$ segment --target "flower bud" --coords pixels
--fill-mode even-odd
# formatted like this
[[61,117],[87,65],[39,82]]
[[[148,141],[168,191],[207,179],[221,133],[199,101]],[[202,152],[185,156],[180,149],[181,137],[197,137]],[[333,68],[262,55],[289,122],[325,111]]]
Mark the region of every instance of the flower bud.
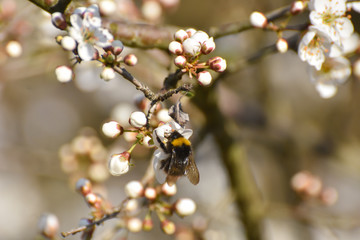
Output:
[[77,44],[75,40],[72,37],[68,36],[64,36],[61,40],[61,45],[63,48],[64,49],[68,51],[72,51],[76,48]]
[[153,222],[151,218],[152,217],[145,217],[145,219],[144,219],[142,224],[143,226],[143,230],[146,231],[151,231],[153,228]]
[[102,127],[102,131],[106,137],[114,138],[122,134],[124,130],[123,128],[118,122],[114,121],[110,121],[105,123],[104,123]]
[[147,123],[147,119],[146,114],[140,111],[135,111],[130,115],[129,122],[132,126],[136,128],[140,128],[146,125]]
[[99,2],[99,9],[101,13],[102,14],[106,16],[112,15],[113,14],[117,11],[117,7],[114,1],[112,0],[103,0]]
[[183,198],[178,200],[177,200],[174,205],[174,208],[177,214],[182,217],[186,216],[191,215],[196,211],[196,205],[194,201],[192,199],[188,198]]
[[227,67],[226,60],[220,57],[214,57],[210,59],[209,59],[207,63],[210,67],[213,70],[217,72],[221,72],[225,71]]
[[162,9],[160,3],[154,0],[149,0],[144,2],[141,9],[142,13],[146,19],[153,21],[154,21],[160,18],[162,14]]
[[85,201],[87,202],[89,206],[96,208],[99,208],[101,204],[102,199],[97,194],[93,193],[88,193],[85,197]]
[[292,3],[290,10],[291,14],[295,15],[300,13],[305,9],[305,5],[303,1],[296,1]]
[[174,35],[174,39],[177,41],[182,42],[189,37],[188,33],[185,30],[181,29],[177,31],[176,31]]
[[321,192],[320,199],[322,203],[328,206],[334,205],[337,202],[338,198],[338,193],[336,189],[331,187],[327,187],[329,188],[326,188]]
[[115,78],[116,74],[115,76],[115,71],[110,67],[104,67],[101,73],[100,72],[100,77],[106,81],[108,81]]
[[90,181],[88,179],[84,178],[80,178],[76,183],[76,184],[75,188],[77,192],[78,192],[84,196],[85,196],[90,193],[92,192],[92,185]]
[[18,41],[12,40],[7,43],[5,49],[7,53],[10,57],[14,57],[15,58],[21,56],[21,55],[23,51],[22,46]]
[[40,218],[38,223],[38,227],[42,235],[47,238],[52,239],[56,236],[59,228],[59,222],[57,217],[53,214],[43,214]]
[[181,55],[183,52],[183,47],[181,43],[177,41],[174,41],[170,42],[170,43],[168,48],[170,52],[177,55]]
[[129,54],[125,56],[124,59],[124,63],[129,66],[134,66],[136,65],[138,60],[136,56],[133,54]]
[[112,47],[112,52],[114,55],[118,55],[123,51],[124,47],[123,43],[119,40],[115,40],[111,43]]
[[126,184],[125,188],[125,192],[127,195],[128,196],[132,198],[138,198],[142,196],[144,192],[144,188],[140,181],[131,181],[130,182]]
[[168,196],[172,196],[176,194],[177,190],[176,184],[174,184],[171,186],[166,182],[162,185],[161,190],[164,194]]
[[197,79],[199,84],[203,86],[207,86],[210,85],[211,81],[212,81],[212,77],[210,73],[211,72],[206,71],[202,71],[197,74]]
[[316,89],[320,96],[321,97],[325,99],[331,98],[336,95],[337,91],[337,86],[331,84],[327,84],[320,83],[316,84]]
[[73,78],[73,72],[71,68],[67,66],[63,65],[64,66],[59,66],[55,69],[55,73],[58,81],[62,83],[68,82],[72,80]]
[[201,46],[200,42],[194,39],[190,38],[187,39],[183,41],[183,47],[185,54],[192,56],[197,56],[200,52],[201,50]]
[[264,14],[260,12],[256,11],[254,11],[250,16],[250,22],[252,25],[253,26],[259,28],[264,28],[267,24],[267,20]]
[[194,35],[197,31],[193,28],[188,28],[190,29],[185,30],[188,35],[188,37],[190,37]]
[[139,205],[137,200],[135,199],[129,199],[126,204],[125,207],[125,211],[129,212],[130,213],[134,212],[139,209]]
[[214,51],[215,47],[215,43],[213,37],[211,37],[202,44],[201,52],[206,55],[209,54]]
[[287,52],[288,48],[288,42],[283,38],[279,38],[276,43],[277,50],[281,53],[283,53]]
[[176,230],[176,226],[175,225],[172,221],[166,219],[161,222],[161,227],[164,233],[168,235],[170,235],[174,234]]
[[142,221],[138,218],[134,218],[136,217],[132,218],[131,218],[127,220],[126,225],[127,229],[131,232],[140,232],[142,229]]
[[157,196],[157,192],[156,192],[155,188],[149,187],[148,186],[145,190],[144,194],[147,199],[151,200],[155,200]]
[[165,108],[163,109],[161,109],[156,115],[156,116],[158,120],[165,123],[171,121],[172,119],[168,112],[169,110]]
[[187,59],[182,55],[178,55],[180,56],[177,56],[174,60],[175,65],[180,68],[185,68],[185,67],[187,63]]
[[209,40],[209,37],[207,33],[203,31],[197,31],[190,37],[193,39],[197,41],[201,44],[202,44],[206,41]]
[[113,154],[109,161],[108,166],[110,173],[114,176],[119,176],[128,172],[129,171],[129,167],[130,153],[126,151],[120,154]]
[[353,74],[358,78],[360,78],[360,59],[359,59],[355,61],[353,65]]
[[51,16],[51,20],[53,25],[57,28],[61,30],[65,30],[67,26],[67,24],[64,14],[60,12],[54,12]]

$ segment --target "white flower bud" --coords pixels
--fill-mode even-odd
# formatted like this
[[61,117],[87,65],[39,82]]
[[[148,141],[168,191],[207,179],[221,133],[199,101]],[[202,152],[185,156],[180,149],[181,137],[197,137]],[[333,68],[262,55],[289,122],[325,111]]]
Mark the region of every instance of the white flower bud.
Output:
[[63,48],[64,49],[68,51],[72,51],[76,48],[77,44],[75,40],[72,37],[68,36],[64,36],[61,40],[61,45]]
[[267,20],[264,14],[260,12],[254,11],[256,12],[253,12],[250,16],[250,22],[252,25],[253,26],[259,28],[264,28],[267,24]]
[[179,55],[183,53],[183,47],[181,43],[177,41],[174,41],[170,42],[170,43],[168,48],[170,52],[174,54]]
[[141,197],[144,191],[144,188],[140,181],[131,181],[125,185],[125,192],[127,195],[128,196],[132,198],[137,198]]
[[10,57],[19,57],[22,53],[22,46],[18,41],[12,40],[7,43],[5,48],[7,53]]
[[277,50],[281,53],[283,53],[287,52],[288,48],[288,42],[283,38],[279,38],[276,43]]
[[305,8],[305,5],[303,1],[296,1],[292,3],[290,10],[290,12],[294,15],[301,13]]
[[38,223],[38,227],[42,235],[50,239],[52,239],[58,234],[59,224],[58,218],[53,214],[43,214],[40,218]]
[[142,6],[141,11],[144,17],[149,20],[153,21],[159,19],[162,14],[162,9],[160,4],[159,3],[159,2],[152,0],[148,0],[150,1],[145,1]]
[[183,198],[178,200],[177,200],[174,207],[176,212],[178,215],[183,217],[184,216],[192,215],[196,210],[196,205],[194,201],[192,199],[188,198]]
[[138,218],[131,218],[127,220],[126,225],[127,229],[131,232],[140,232],[142,229],[142,221]]
[[200,85],[205,86],[211,85],[210,84],[212,80],[212,77],[210,73],[211,72],[206,71],[202,71],[197,74],[197,79]]
[[225,71],[227,67],[226,60],[222,58],[217,56],[218,57],[214,57],[208,60],[207,64],[209,65],[211,69],[217,72],[221,72]]
[[202,53],[206,55],[209,54],[214,51],[215,47],[215,43],[213,37],[211,37],[202,44],[202,50],[201,48]]
[[71,68],[67,66],[63,65],[64,66],[59,66],[55,69],[55,73],[58,81],[63,83],[71,81],[73,78],[73,72]]
[[129,167],[130,153],[128,152],[124,152],[120,154],[113,154],[109,160],[108,167],[110,173],[114,176],[119,176],[128,172],[129,171]]
[[157,193],[155,189],[156,188],[149,187],[148,186],[145,190],[144,194],[147,199],[152,200],[156,199],[157,195]]
[[157,116],[158,120],[165,123],[171,121],[172,119],[168,112],[168,109],[164,109],[166,108],[162,109],[158,112],[156,116]]
[[181,68],[185,68],[185,67],[187,63],[187,59],[182,55],[177,56],[174,60],[174,64],[178,67]]
[[130,115],[129,122],[132,126],[136,128],[140,128],[146,125],[147,121],[146,114],[140,111],[135,111]]
[[106,81],[108,81],[115,78],[116,74],[115,76],[115,72],[112,68],[108,67],[104,67],[101,73],[100,72],[100,77]]
[[360,59],[359,59],[355,61],[353,65],[353,72],[356,77],[360,78]]
[[335,85],[327,84],[318,83],[317,85],[316,83],[316,89],[321,97],[327,99],[333,97],[337,92],[337,87]]
[[54,12],[51,16],[51,20],[53,25],[57,28],[61,30],[65,30],[67,26],[67,24],[64,14],[60,12]]
[[203,31],[198,31],[194,33],[191,37],[193,39],[201,43],[202,44],[209,39],[209,37],[207,33]]
[[84,178],[80,178],[76,183],[75,189],[84,196],[91,192],[92,191],[92,187],[91,183],[88,179]]
[[183,47],[185,54],[192,56],[197,56],[200,52],[201,50],[201,46],[200,42],[194,39],[190,38],[187,39],[183,41]]
[[129,199],[126,204],[125,209],[125,211],[130,212],[130,213],[135,211],[139,209],[139,204],[137,200],[135,199]]
[[106,137],[114,138],[123,133],[123,129],[118,122],[114,121],[111,121],[104,123],[102,127],[102,131]]
[[117,9],[117,7],[114,1],[112,0],[103,0],[99,2],[99,9],[101,13],[107,16],[111,15],[115,13]]
[[197,32],[194,28],[190,28],[186,30],[185,30],[189,37],[190,37]]
[[129,54],[125,56],[124,59],[124,63],[129,66],[134,66],[136,65],[138,60],[136,56],[133,54]]
[[189,37],[188,33],[185,30],[181,29],[177,31],[176,31],[174,35],[174,39],[177,41],[182,42]]
[[161,189],[164,194],[168,196],[172,196],[176,194],[177,190],[176,184],[173,184],[171,187],[166,181],[162,186],[162,188]]
[[114,55],[118,55],[123,51],[124,47],[123,43],[119,40],[115,40],[111,43],[112,47],[112,52]]

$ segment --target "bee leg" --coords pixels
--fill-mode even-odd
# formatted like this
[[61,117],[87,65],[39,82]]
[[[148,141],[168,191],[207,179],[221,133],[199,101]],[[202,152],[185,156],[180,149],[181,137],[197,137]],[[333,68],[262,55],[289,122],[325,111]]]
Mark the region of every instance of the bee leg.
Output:
[[166,146],[165,145],[158,136],[156,132],[155,130],[156,140],[159,142],[160,146],[165,153],[169,153],[169,152]]
[[171,156],[165,159],[160,161],[160,169],[164,169],[165,172],[168,173],[170,166]]

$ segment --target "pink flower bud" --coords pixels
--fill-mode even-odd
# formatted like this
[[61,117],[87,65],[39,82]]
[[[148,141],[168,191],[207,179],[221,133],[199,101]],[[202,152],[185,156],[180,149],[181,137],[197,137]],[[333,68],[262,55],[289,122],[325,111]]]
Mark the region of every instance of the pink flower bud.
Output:
[[187,59],[182,55],[177,56],[174,60],[174,64],[178,67],[181,68],[185,68],[185,67],[187,63]]
[[205,41],[202,45],[202,47],[201,52],[206,55],[209,54],[214,51],[215,47],[215,43],[213,37],[211,37],[211,38]]
[[179,55],[183,53],[183,47],[181,43],[177,41],[174,41],[170,42],[170,43],[168,48],[170,52],[174,54]]
[[217,72],[221,72],[225,71],[227,66],[226,61],[226,60],[220,57],[214,57],[210,59],[209,59],[207,63],[210,67],[213,70]]
[[138,60],[136,56],[133,54],[129,54],[125,56],[124,59],[124,63],[129,66],[134,66],[136,65]]
[[209,39],[209,37],[207,33],[203,31],[197,31],[190,37],[193,39],[197,41],[201,44],[202,44]]
[[172,196],[176,194],[177,190],[176,184],[174,184],[171,186],[166,182],[162,185],[161,190],[164,194],[168,196]]
[[210,84],[212,80],[212,77],[210,73],[211,72],[206,71],[202,71],[197,74],[197,79],[200,85],[205,86],[211,85]]
[[181,29],[177,31],[176,31],[174,35],[174,39],[177,41],[182,42],[189,37],[188,33],[185,30]]
[[143,223],[143,230],[146,231],[151,231],[153,228],[153,222],[151,218],[150,216],[150,218],[146,218],[144,219],[142,225]]
[[197,31],[193,28],[188,28],[190,29],[185,30],[189,37],[190,37]]
[[51,16],[51,20],[53,25],[57,28],[61,30],[65,30],[67,26],[67,24],[64,14],[63,14],[59,12],[54,12]]
[[96,208],[99,208],[101,204],[102,200],[101,197],[94,193],[88,193],[85,197],[85,201],[87,202],[89,206]]
[[123,43],[119,40],[115,40],[111,43],[112,47],[112,52],[114,55],[118,55],[123,51],[124,47]]
[[250,22],[252,25],[253,26],[259,28],[264,28],[267,24],[267,19],[265,15],[263,13],[255,11],[250,16]]
[[102,127],[102,131],[106,137],[114,138],[122,134],[123,134],[124,129],[123,128],[118,122],[114,121],[111,121],[104,123]]

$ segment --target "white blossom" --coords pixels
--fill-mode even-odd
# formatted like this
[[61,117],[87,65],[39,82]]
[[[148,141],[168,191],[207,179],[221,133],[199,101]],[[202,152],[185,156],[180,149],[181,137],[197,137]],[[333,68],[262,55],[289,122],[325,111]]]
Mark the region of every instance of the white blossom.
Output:
[[110,173],[114,176],[119,176],[128,172],[129,170],[129,160],[130,156],[129,153],[125,152],[120,154],[115,154],[109,159],[108,168]]
[[354,30],[352,22],[345,16],[346,10],[346,0],[312,0],[310,6],[311,10],[309,17],[312,24],[320,28],[330,37],[331,41],[335,42],[337,45],[341,46],[341,38],[345,38],[350,37]]
[[147,117],[146,117],[145,113],[144,113],[140,111],[135,111],[130,115],[129,122],[133,127],[140,128],[146,125],[147,121]]
[[55,73],[58,81],[63,83],[71,81],[73,77],[73,72],[71,68],[67,66],[63,65],[64,66],[59,66],[55,69]]
[[70,36],[76,40],[78,44],[77,50],[79,55],[82,60],[87,61],[92,60],[96,56],[97,52],[95,45],[102,48],[110,47],[113,40],[113,36],[111,34],[107,29],[101,28],[101,20],[99,10],[97,5],[92,5],[84,10],[83,11],[83,7],[70,16],[70,20],[72,27],[69,28],[69,32]]
[[196,205],[194,201],[192,199],[188,198],[184,198],[177,200],[174,207],[176,212],[179,216],[185,216],[192,215],[196,210]]
[[331,42],[327,35],[320,30],[316,26],[311,26],[308,31],[303,37],[300,42],[298,50],[298,55],[302,61],[307,61],[309,65],[314,66],[318,70],[320,70],[322,65],[325,60],[325,52],[328,52]]
[[250,22],[252,26],[259,28],[264,28],[267,24],[267,20],[266,16],[263,13],[255,11],[251,13],[250,18]]

